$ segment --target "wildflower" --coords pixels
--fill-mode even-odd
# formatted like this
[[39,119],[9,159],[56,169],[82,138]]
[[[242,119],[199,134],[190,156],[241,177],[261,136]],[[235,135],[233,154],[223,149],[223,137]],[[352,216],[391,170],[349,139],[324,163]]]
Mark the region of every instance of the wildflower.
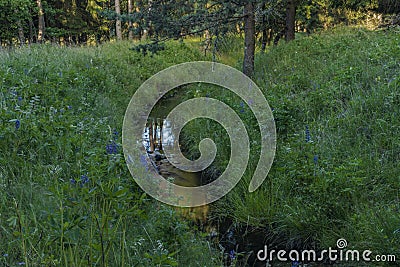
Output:
[[231,260],[235,259],[235,252],[236,251],[232,250],[229,252],[229,256]]
[[297,267],[300,266],[300,262],[296,261],[293,261],[291,266],[293,267]]
[[244,106],[245,108],[245,105],[243,101],[241,101],[240,104],[240,111],[239,109],[240,113],[244,113],[245,111]]
[[318,155],[314,155],[313,161],[314,159],[314,164],[318,164]]
[[72,106],[68,105],[67,108],[68,110],[72,109]]
[[113,134],[113,139],[116,140],[117,140],[119,133],[116,129],[114,129]]
[[87,175],[83,175],[81,176],[80,185],[82,186],[89,182],[89,179]]
[[15,122],[15,127],[17,131],[20,127],[20,121],[17,119]]
[[74,185],[76,184],[76,180],[73,178],[71,178],[70,181],[71,184]]
[[59,73],[58,71],[58,76],[61,77],[63,76],[63,74],[61,70]]
[[308,144],[311,140],[311,138],[309,128],[307,124],[306,127],[305,133],[306,137],[306,141]]
[[18,96],[18,102],[21,102],[23,99],[21,96]]
[[107,154],[117,154],[118,152],[118,145],[114,142],[116,141],[112,141],[112,143],[106,145],[106,150]]

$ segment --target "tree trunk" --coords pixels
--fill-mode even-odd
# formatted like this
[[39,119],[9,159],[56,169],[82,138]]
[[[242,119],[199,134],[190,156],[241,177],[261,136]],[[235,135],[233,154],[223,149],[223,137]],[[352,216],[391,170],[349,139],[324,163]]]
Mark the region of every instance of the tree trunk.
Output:
[[21,46],[23,46],[25,43],[25,39],[23,27],[21,22],[20,19],[17,23],[18,29],[18,34],[20,45]]
[[[128,38],[129,40],[133,40],[134,36],[133,34],[132,21],[129,20],[128,25],[129,32],[128,33]],[[131,15],[133,11],[133,0],[128,0],[128,14]]]
[[44,13],[41,0],[37,0],[38,14],[38,35],[37,40],[40,44],[41,43],[44,41],[45,27]]
[[28,39],[29,44],[35,43],[34,42],[34,36],[36,36],[36,33],[34,33],[34,25],[32,17],[33,17],[32,15],[32,11],[30,8],[29,23],[29,41]]
[[244,49],[243,72],[244,74],[250,77],[254,74],[254,65],[255,43],[255,24],[254,7],[254,3],[249,1],[244,7],[244,23],[245,45]]
[[[141,39],[142,41],[147,39],[147,38],[152,36],[152,32],[151,28],[152,22],[153,21],[149,20],[146,25],[146,22],[143,28],[143,31],[141,35]],[[153,2],[152,0],[148,0],[148,12],[151,13],[152,6]]]
[[115,0],[115,11],[117,16],[116,21],[116,32],[117,40],[122,40],[122,34],[121,25],[121,21],[119,17],[121,13],[120,8],[120,0]]
[[148,131],[149,131],[149,152],[153,152],[155,150],[153,130],[154,130],[153,127],[153,122],[154,121],[150,120]]
[[295,0],[287,0],[286,13],[286,32],[285,37],[286,41],[290,41],[295,39],[295,23],[296,9],[296,5]]
[[269,31],[267,28],[267,24],[265,11],[266,7],[266,2],[265,0],[262,4],[262,13],[263,11],[262,18],[262,30],[261,49],[262,53],[264,53],[267,45],[269,35]]
[[269,35],[269,29],[268,31],[265,27],[262,31],[262,41],[261,50],[263,54],[265,52],[268,41]]
[[160,133],[159,146],[159,150],[162,151],[163,149],[163,143],[162,145],[163,139],[163,119],[160,119],[160,123],[159,128]]

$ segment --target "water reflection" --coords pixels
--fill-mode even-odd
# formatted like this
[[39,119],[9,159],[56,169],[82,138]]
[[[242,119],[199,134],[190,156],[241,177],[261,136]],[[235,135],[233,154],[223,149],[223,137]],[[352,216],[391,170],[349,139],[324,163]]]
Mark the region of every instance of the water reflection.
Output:
[[197,186],[201,185],[201,172],[189,172],[183,171],[173,166],[170,162],[176,163],[173,158],[173,154],[169,155],[170,163],[164,154],[163,147],[169,147],[171,152],[173,147],[174,146],[179,145],[172,131],[172,126],[171,122],[165,119],[155,119],[153,118],[148,120],[148,122],[142,136],[144,146],[159,174],[178,185],[187,186]]
[[[148,120],[148,122],[143,132],[142,138],[142,142],[154,166],[157,170],[159,174],[169,181],[182,186],[193,187],[201,185],[202,172],[189,172],[183,171],[173,166],[164,155],[163,147],[171,147],[170,151],[172,151],[173,146],[179,145],[177,141],[179,137],[177,138],[173,135],[171,122],[165,119],[152,118]],[[209,205],[193,208],[180,208],[181,212],[186,216],[197,222],[205,222],[209,209]],[[204,196],[199,195],[192,197],[199,198],[197,197],[204,198]],[[173,161],[173,154],[168,157]]]
[[174,146],[175,138],[172,132],[171,126],[171,122],[165,119],[149,119],[149,120],[144,130],[142,137],[142,142],[147,152],[151,153],[155,151],[162,151],[164,146]]

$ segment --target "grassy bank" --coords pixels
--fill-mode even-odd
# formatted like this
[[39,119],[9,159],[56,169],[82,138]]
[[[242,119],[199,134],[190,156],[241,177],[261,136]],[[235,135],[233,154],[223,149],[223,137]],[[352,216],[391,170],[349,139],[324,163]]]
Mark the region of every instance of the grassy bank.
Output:
[[[256,59],[255,82],[262,88],[274,114],[278,135],[277,152],[273,166],[263,186],[254,193],[248,193],[247,189],[254,167],[258,160],[259,132],[250,127],[249,134],[254,140],[249,168],[238,186],[225,197],[214,205],[214,221],[231,222],[230,231],[237,232],[237,240],[251,236],[251,229],[264,235],[260,240],[261,244],[240,244],[237,253],[246,253],[253,249],[261,249],[265,243],[275,248],[311,248],[322,249],[336,246],[336,239],[345,238],[348,242],[348,249],[372,250],[374,254],[393,254],[399,257],[400,235],[399,195],[400,185],[400,145],[399,141],[400,129],[400,38],[398,30],[373,32],[360,28],[341,28],[323,33],[317,34],[274,47],[267,54],[259,54]],[[186,128],[187,141],[193,154],[197,152],[195,141],[210,134],[224,152],[214,167],[223,168],[228,160],[229,142],[223,130],[216,125],[197,122]],[[208,95],[223,100],[233,107],[248,125],[256,125],[248,107],[236,97],[220,89],[215,90],[208,87],[196,95]]]
[[[0,264],[6,266],[89,266],[221,266],[221,255],[213,250],[204,238],[169,208],[146,197],[133,181],[123,160],[120,134],[124,112],[133,93],[146,79],[160,70],[177,63],[204,59],[199,50],[179,43],[169,43],[167,49],[158,55],[144,57],[129,50],[130,44],[123,42],[88,48],[63,48],[51,46],[35,46],[0,53],[0,148]],[[343,28],[317,34],[271,48],[267,54],[257,54],[254,81],[261,87],[273,111],[278,135],[277,152],[273,166],[264,184],[253,194],[246,191],[257,161],[260,147],[257,123],[248,106],[236,96],[222,89],[206,85],[182,87],[183,97],[202,96],[214,97],[230,105],[247,125],[251,141],[251,158],[244,178],[227,196],[212,205],[211,219],[219,229],[221,244],[234,260],[245,261],[248,251],[260,249],[266,244],[274,248],[309,248],[324,249],[336,246],[336,239],[345,238],[352,249],[370,249],[374,254],[399,254],[400,239],[399,192],[400,118],[400,37],[396,30],[375,32],[352,28]],[[198,153],[198,140],[208,136],[214,140],[218,148],[217,160],[207,173],[216,175],[228,164],[230,149],[226,133],[218,124],[205,120],[195,120],[184,128],[185,153],[194,158]],[[227,55],[222,52],[218,59],[239,67],[233,59],[239,47],[233,38],[225,49],[233,48]]]
[[134,182],[123,160],[120,134],[124,112],[131,97],[140,84],[156,72],[176,63],[201,59],[200,54],[178,43],[168,44],[168,49],[157,55],[144,57],[130,50],[131,43],[120,43],[84,48],[63,48],[52,46],[32,46],[8,52],[0,52],[0,148],[0,266],[135,266],[218,266],[219,255],[212,251],[205,240],[189,228],[189,224],[177,216],[174,210],[147,198]]

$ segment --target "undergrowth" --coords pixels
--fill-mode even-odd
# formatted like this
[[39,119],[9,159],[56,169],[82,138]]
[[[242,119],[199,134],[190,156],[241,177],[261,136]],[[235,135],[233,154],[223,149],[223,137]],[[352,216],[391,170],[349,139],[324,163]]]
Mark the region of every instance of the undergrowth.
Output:
[[[219,98],[234,108],[248,127],[249,135],[253,141],[249,166],[244,177],[228,195],[213,205],[213,220],[223,222],[229,222],[247,228],[268,230],[264,240],[271,248],[295,249],[307,248],[324,249],[336,246],[336,239],[345,238],[348,242],[348,249],[371,250],[374,254],[399,255],[400,237],[400,217],[399,213],[400,171],[398,164],[400,160],[400,75],[400,38],[397,30],[372,31],[358,28],[339,28],[272,47],[268,53],[257,55],[254,79],[263,91],[273,111],[277,130],[277,150],[273,166],[261,188],[252,193],[248,193],[248,185],[258,160],[260,133],[248,105],[235,96],[220,88],[216,89],[206,86],[192,94]],[[222,170],[229,158],[229,140],[221,126],[194,122],[185,128],[186,142],[194,155],[198,152],[195,140],[211,136],[222,151],[213,169]],[[264,244],[253,245],[252,249],[262,249]],[[246,246],[241,246],[237,253],[246,252]],[[238,236],[247,234],[240,232]]]
[[198,53],[182,44],[168,43],[168,49],[160,54],[146,57],[129,50],[131,43],[110,43],[97,47],[73,48],[40,45],[0,52],[0,148],[0,266],[178,266],[217,266],[219,261],[219,254],[212,250],[203,235],[195,230],[170,207],[158,204],[146,196],[133,180],[124,161],[121,144],[121,131],[124,112],[131,97],[140,84],[157,72],[173,64],[202,58]]

